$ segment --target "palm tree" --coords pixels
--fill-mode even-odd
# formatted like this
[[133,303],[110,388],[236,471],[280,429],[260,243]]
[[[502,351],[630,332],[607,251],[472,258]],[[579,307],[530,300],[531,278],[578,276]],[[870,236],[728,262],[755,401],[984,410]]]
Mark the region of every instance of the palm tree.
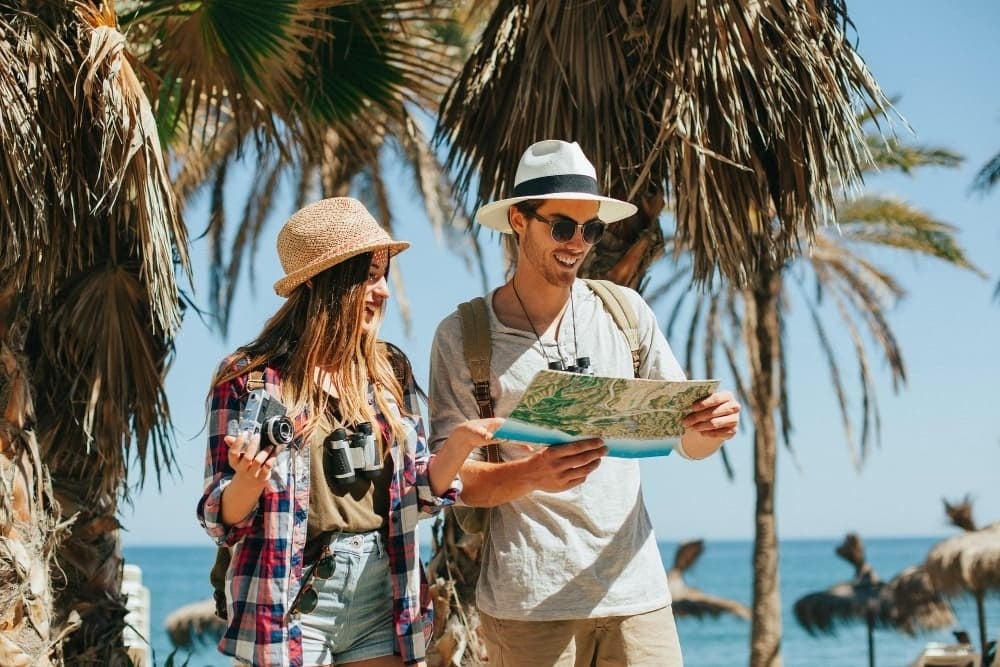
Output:
[[[612,3],[499,0],[484,28],[481,41],[443,102],[437,137],[449,145],[448,164],[456,171],[460,197],[475,206],[508,193],[519,155],[531,142],[552,137],[578,141],[603,179],[602,190],[639,206],[638,215],[611,226],[586,272],[641,288],[648,268],[665,250],[658,218],[669,199],[676,210],[676,252],[687,251],[695,278],[703,282],[724,278],[737,287],[766,286],[757,303],[763,333],[777,325],[770,295],[779,268],[833,216],[838,185],[854,186],[870,156],[855,112],[857,103],[876,113],[889,105],[865,65],[846,37],[849,20],[842,2],[704,1]],[[780,666],[781,612],[778,589],[777,547],[770,490],[758,507],[751,662],[756,667]],[[773,443],[772,409],[760,395],[760,434]],[[773,481],[773,457],[761,456],[757,475],[762,489]],[[755,360],[770,370],[771,357]],[[774,352],[770,343],[759,348],[769,355]]]
[[[5,553],[19,554],[3,584],[3,600],[14,600],[4,615],[19,622],[4,629],[4,664],[47,664],[76,656],[100,656],[99,647],[122,637],[121,560],[115,515],[130,459],[139,460],[141,476],[150,456],[156,468],[170,471],[169,414],[162,382],[181,317],[174,271],[187,269],[186,235],[172,191],[152,112],[107,5],[69,2],[4,2],[2,18],[4,72],[0,77],[3,102],[0,112],[4,165],[0,172],[0,191],[7,202],[2,249],[3,371],[5,425],[3,432],[4,480],[0,494],[15,510],[4,514]],[[56,549],[59,553],[50,584],[47,569]],[[125,664],[121,651],[102,664]],[[61,639],[80,625],[64,651]],[[16,536],[6,533],[9,526],[22,527]],[[6,481],[15,472],[13,489]],[[28,516],[39,523],[23,525]]]
[[[111,1],[1,2],[0,49],[7,64],[0,76],[1,191],[7,203],[0,289],[0,394],[5,422],[0,437],[3,560],[0,566],[4,618],[21,619],[3,629],[1,664],[127,664],[121,641],[124,614],[117,507],[153,471],[157,479],[173,470],[170,421],[163,383],[183,308],[175,271],[187,272],[187,234],[169,172],[184,173],[185,193],[198,189],[198,167],[217,184],[224,181],[226,160],[254,148],[261,155],[277,153],[305,174],[324,173],[337,188],[361,171],[373,182],[370,157],[389,136],[418,137],[416,114],[434,107],[448,76],[444,10],[413,0],[300,2],[180,3],[164,0],[122,2],[120,27]],[[416,159],[434,162],[417,139],[398,143]],[[58,596],[53,602],[48,567],[54,554]],[[265,188],[244,221],[266,209]],[[235,236],[254,240],[254,229],[245,225]]]
[[[792,450],[790,394],[784,361],[787,353],[785,318],[797,296],[813,322],[820,351],[827,362],[851,457],[859,470],[880,430],[875,381],[862,335],[865,329],[887,360],[894,388],[906,381],[903,357],[887,318],[889,307],[904,295],[903,287],[887,272],[862,253],[882,248],[938,259],[955,266],[976,271],[955,240],[955,229],[904,202],[871,195],[839,202],[836,208],[838,225],[821,230],[806,253],[764,265],[750,284],[741,288],[722,279],[706,291],[689,289],[688,272],[682,262],[677,272],[647,296],[652,303],[676,293],[666,327],[668,340],[688,312],[686,366],[693,375],[716,376],[716,356],[721,354],[748,411],[754,428],[754,475],[756,494],[754,561],[754,606],[762,599],[777,600],[777,535],[774,505],[776,457],[779,434],[787,449]],[[860,381],[860,433],[856,433],[831,332],[822,318],[824,305],[834,308],[857,362]],[[961,158],[945,150],[910,146],[894,141],[873,155],[877,161],[865,168],[895,168],[906,172],[924,165],[956,166]]]
[[[984,194],[992,190],[1000,180],[1000,152],[998,152],[983,165],[977,174],[972,185],[974,190]],[[1000,281],[998,281],[994,293],[994,298],[1000,299]]]

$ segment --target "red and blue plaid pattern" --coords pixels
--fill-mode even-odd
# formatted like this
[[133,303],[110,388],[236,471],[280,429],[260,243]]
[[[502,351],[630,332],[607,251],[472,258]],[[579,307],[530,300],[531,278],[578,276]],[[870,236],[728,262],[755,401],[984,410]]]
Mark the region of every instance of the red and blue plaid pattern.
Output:
[[[199,521],[216,543],[234,549],[227,577],[228,626],[219,645],[220,651],[250,665],[296,667],[302,666],[301,630],[296,616],[288,609],[301,584],[309,499],[310,457],[300,434],[306,415],[295,415],[296,438],[279,457],[257,507],[239,523],[228,527],[221,523],[221,493],[233,478],[224,437],[230,419],[237,419],[247,395],[248,373],[214,387],[210,408],[205,490],[197,509]],[[418,557],[417,522],[452,504],[461,489],[457,479],[442,497],[432,496],[427,466],[432,457],[428,449],[415,388],[411,383],[404,391],[406,434],[389,446],[394,469],[389,490],[388,550],[394,594],[394,616],[399,652],[408,665],[422,660],[433,629],[430,601],[421,601],[422,565]],[[269,367],[263,373],[266,390],[280,397],[280,373]],[[221,369],[242,368],[247,359],[235,354],[222,362]],[[376,417],[383,428],[387,422],[380,412]]]

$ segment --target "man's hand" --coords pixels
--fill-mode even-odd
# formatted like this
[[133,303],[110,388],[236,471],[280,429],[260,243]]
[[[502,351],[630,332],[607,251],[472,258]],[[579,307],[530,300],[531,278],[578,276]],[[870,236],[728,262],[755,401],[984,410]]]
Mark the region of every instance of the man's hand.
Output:
[[741,407],[730,391],[715,392],[703,399],[694,403],[689,413],[682,421],[685,431],[681,439],[681,445],[686,455],[691,458],[700,459],[709,456],[719,449],[725,441],[733,437],[737,432],[739,424],[739,414]]
[[537,453],[527,459],[529,478],[534,488],[549,492],[560,492],[582,484],[586,479],[600,464],[601,459],[608,454],[608,449],[600,438],[594,438],[565,444],[542,447]]
[[687,430],[695,431],[705,437],[712,438],[729,439],[736,434],[739,423],[739,413],[741,408],[731,392],[727,391],[714,393],[703,399],[692,404],[690,412],[681,422]]

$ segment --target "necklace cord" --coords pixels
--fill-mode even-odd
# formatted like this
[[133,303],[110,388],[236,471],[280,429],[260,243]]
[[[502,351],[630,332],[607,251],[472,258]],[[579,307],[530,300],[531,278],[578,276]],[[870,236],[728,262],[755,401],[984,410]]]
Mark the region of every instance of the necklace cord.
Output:
[[[551,364],[543,343],[532,321],[520,296],[513,280],[511,280],[511,286],[517,301],[527,322],[539,345],[543,356],[547,364],[551,369]],[[572,289],[571,287],[570,298],[571,313],[573,328],[574,350],[578,354],[577,331],[575,313],[575,303],[572,297]],[[563,370],[565,370],[565,365],[561,358],[558,361]],[[561,355],[561,349],[558,344],[558,338],[556,338],[557,349],[560,349],[560,357]]]

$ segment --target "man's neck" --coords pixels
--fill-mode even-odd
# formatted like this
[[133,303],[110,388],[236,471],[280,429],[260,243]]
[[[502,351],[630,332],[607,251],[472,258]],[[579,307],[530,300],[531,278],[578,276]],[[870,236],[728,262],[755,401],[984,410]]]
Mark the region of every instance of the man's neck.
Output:
[[533,331],[540,335],[548,334],[554,336],[562,316],[570,302],[571,286],[557,286],[543,280],[534,280],[516,272],[510,282],[502,286],[497,292],[493,305],[498,318],[508,326],[528,331]]

